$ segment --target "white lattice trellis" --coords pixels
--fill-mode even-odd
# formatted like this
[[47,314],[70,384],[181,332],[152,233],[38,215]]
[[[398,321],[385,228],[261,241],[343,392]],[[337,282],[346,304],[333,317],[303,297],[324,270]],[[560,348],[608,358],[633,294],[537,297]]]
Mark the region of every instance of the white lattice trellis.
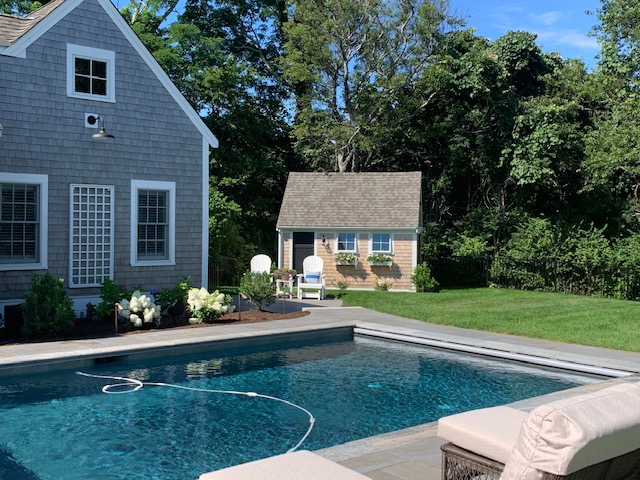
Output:
[[114,186],[71,184],[70,189],[71,203],[70,248],[70,287],[82,287],[99,286],[107,279],[113,278],[113,226],[114,204]]

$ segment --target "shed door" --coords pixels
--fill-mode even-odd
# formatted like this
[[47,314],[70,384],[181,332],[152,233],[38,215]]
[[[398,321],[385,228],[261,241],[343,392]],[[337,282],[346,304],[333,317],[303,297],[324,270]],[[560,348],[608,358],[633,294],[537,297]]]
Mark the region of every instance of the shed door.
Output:
[[303,273],[303,262],[306,257],[314,254],[314,232],[293,232],[293,268],[299,273]]

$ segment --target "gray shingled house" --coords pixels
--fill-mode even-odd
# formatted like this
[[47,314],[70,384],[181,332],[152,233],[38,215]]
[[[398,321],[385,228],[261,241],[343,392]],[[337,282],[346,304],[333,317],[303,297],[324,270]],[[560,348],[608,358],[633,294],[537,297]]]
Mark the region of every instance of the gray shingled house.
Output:
[[207,286],[208,240],[208,164],[210,147],[217,147],[217,140],[121,16],[110,0],[55,0],[25,17],[0,15],[0,312],[19,303],[29,289],[31,276],[47,272],[64,279],[78,311],[99,297],[99,286],[106,279],[147,289],[173,286],[182,277],[189,274],[194,285]]
[[[319,255],[323,260],[327,287],[335,287],[337,282],[347,282],[352,289],[373,289],[377,283],[386,283],[394,290],[413,290],[411,275],[419,260],[419,240],[422,229],[421,190],[421,172],[359,173],[312,173],[290,172],[277,223],[278,241],[278,266],[293,268],[301,273],[303,259],[309,255]],[[371,254],[384,255],[391,259],[387,262],[371,262],[367,260]],[[355,261],[341,261],[345,253],[356,257]]]

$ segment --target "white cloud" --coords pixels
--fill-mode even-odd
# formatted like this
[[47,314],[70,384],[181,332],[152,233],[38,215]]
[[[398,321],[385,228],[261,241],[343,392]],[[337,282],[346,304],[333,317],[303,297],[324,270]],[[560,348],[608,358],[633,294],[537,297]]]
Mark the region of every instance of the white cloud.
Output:
[[559,11],[551,11],[540,14],[533,14],[529,17],[536,23],[549,26],[554,24],[561,20],[564,16],[564,13]]
[[551,29],[534,32],[538,34],[538,40],[548,46],[554,45],[561,46],[567,46],[580,49],[599,50],[599,45],[596,39],[576,30],[570,29]]

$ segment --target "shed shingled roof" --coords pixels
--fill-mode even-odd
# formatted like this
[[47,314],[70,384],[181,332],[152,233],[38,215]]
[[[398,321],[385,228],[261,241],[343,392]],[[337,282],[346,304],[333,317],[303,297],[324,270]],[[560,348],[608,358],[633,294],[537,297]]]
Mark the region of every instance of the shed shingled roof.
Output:
[[418,229],[421,225],[421,172],[351,173],[318,173],[290,172],[277,223],[277,228],[305,227],[380,228],[390,229],[405,228]]
[[65,1],[63,0],[53,0],[23,17],[14,15],[0,14],[0,39],[8,42],[13,43],[21,37],[40,21],[48,15],[52,11]]

